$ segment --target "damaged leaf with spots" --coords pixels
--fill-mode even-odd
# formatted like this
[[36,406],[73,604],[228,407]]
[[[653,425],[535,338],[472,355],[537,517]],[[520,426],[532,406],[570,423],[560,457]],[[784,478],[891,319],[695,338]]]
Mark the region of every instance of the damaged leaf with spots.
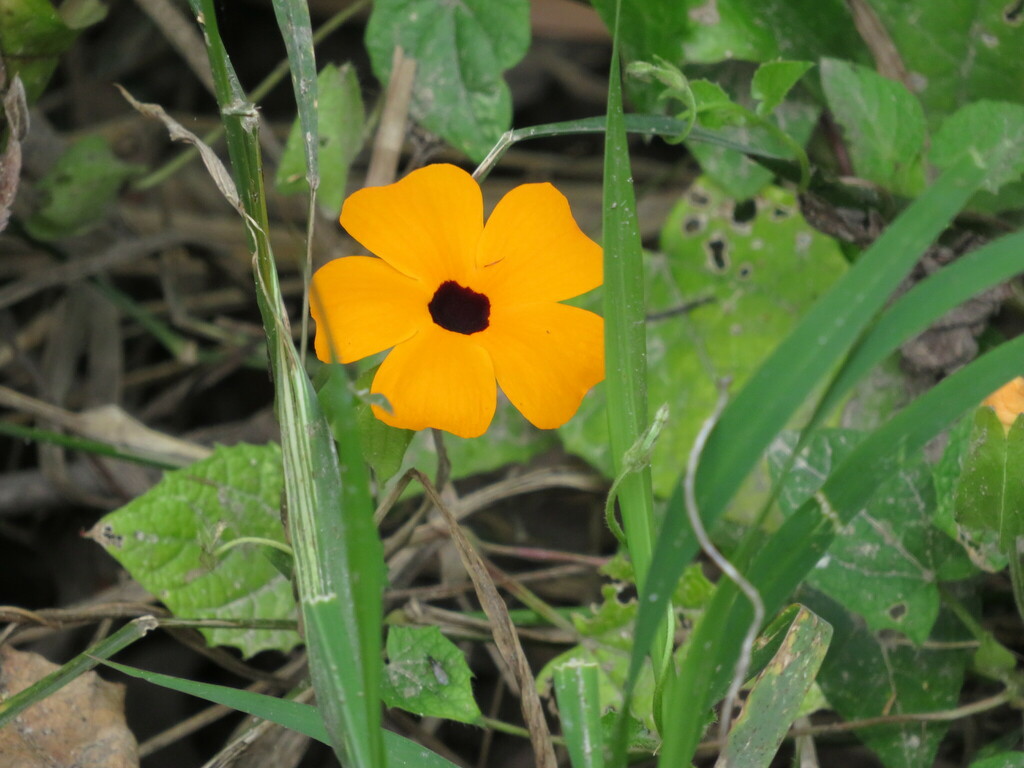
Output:
[[386,649],[388,659],[384,669],[382,698],[388,707],[396,707],[424,717],[437,717],[470,724],[479,722],[482,716],[473,696],[471,681],[472,675],[463,652],[441,633],[437,626],[417,627],[394,625],[389,628]]
[[819,668],[827,652],[832,634],[832,626],[801,605],[780,647],[772,659],[757,677],[746,699],[742,713],[729,733],[728,742],[718,765],[733,768],[767,768],[776,754],[792,723],[800,716],[803,702],[811,691]]
[[[647,255],[646,271],[647,289],[648,400],[651,420],[660,405],[668,402],[671,414],[655,445],[652,463],[653,488],[661,497],[670,495],[684,469],[687,455],[699,428],[713,409],[718,396],[716,381],[727,376],[735,393],[777,344],[790,332],[803,312],[846,270],[846,262],[833,241],[810,228],[801,216],[791,192],[769,187],[758,197],[736,203],[705,180],[697,180],[672,210],[661,235],[661,253]],[[603,384],[585,398],[578,415],[560,430],[565,446],[611,476]]]
[[[879,478],[879,488],[865,508],[847,525],[840,530],[828,552],[808,577],[807,583],[863,617],[872,630],[897,630],[918,644],[928,638],[940,608],[939,582],[969,577],[974,569],[959,546],[932,523],[937,506],[930,470],[919,460],[905,460],[897,474],[887,479]],[[793,514],[821,485],[831,470],[849,456],[862,434],[851,430],[829,429],[818,431],[781,481],[779,503],[785,515]],[[797,435],[785,432],[770,448],[768,456],[769,466],[776,479],[789,464]]]
[[276,444],[219,446],[210,457],[182,469],[167,473],[159,484],[124,507],[105,516],[86,534],[106,549],[144,588],[163,602],[179,618],[237,620],[243,627],[200,629],[210,644],[238,647],[246,658],[266,649],[289,650],[300,641],[295,630],[245,628],[245,620],[294,620],[297,616],[291,583],[274,565],[273,558],[279,552],[260,542],[245,542],[219,553],[215,551],[236,539],[251,537],[284,543],[284,533],[281,516],[283,481],[280,450]]
[[[893,715],[924,713],[950,709],[957,706],[969,652],[957,644],[967,639],[958,621],[942,614],[931,639],[935,643],[920,648],[890,635],[873,633],[855,616],[821,593],[806,589],[800,596],[801,601],[834,627],[833,641],[818,676],[818,683],[832,707],[847,721]],[[949,726],[949,721],[907,721],[859,729],[856,735],[877,754],[886,768],[929,768],[934,765],[938,747]]]

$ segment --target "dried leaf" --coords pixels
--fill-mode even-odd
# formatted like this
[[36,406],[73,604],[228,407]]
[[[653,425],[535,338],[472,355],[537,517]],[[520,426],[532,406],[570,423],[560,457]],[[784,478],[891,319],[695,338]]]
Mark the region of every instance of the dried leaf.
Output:
[[3,118],[7,128],[6,146],[0,156],[0,233],[6,228],[10,217],[10,210],[17,193],[22,161],[21,142],[27,133],[29,120],[26,98],[24,87],[19,77],[15,75],[3,97]]
[[[80,768],[137,768],[139,761],[135,738],[124,722],[124,685],[104,681],[94,672],[86,672],[52,695],[28,708],[7,727],[0,729],[0,752],[4,764],[21,768],[51,768],[56,765]],[[26,688],[59,668],[37,654],[19,651],[7,646],[0,646],[0,701]]]
[[193,145],[199,152],[204,164],[221,193],[232,206],[245,216],[237,190],[231,175],[215,152],[197,136],[168,115],[160,105],[138,102],[121,85],[114,83],[132,107],[144,116],[160,120],[168,130],[171,139]]

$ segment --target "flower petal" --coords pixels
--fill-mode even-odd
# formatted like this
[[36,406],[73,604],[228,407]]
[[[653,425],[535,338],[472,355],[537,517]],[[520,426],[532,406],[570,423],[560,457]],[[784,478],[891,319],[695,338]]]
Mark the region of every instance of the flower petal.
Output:
[[317,325],[314,346],[318,358],[326,362],[337,361],[348,363],[392,347],[413,336],[420,327],[431,324],[428,308],[430,294],[423,284],[404,275],[378,258],[352,256],[331,260],[313,275],[310,291],[310,310]]
[[604,377],[603,319],[594,313],[564,304],[547,303],[512,307],[497,307],[492,314],[490,327],[476,336],[491,355],[498,383],[509,399],[533,425],[544,429],[556,428],[567,422],[577,410],[584,395]]
[[549,183],[520,185],[508,193],[500,200],[486,223],[477,253],[477,265],[482,270],[473,287],[489,296],[493,303],[512,304],[565,300],[591,290],[602,283],[602,249],[580,230],[573,217],[567,199]]
[[392,412],[376,405],[371,406],[377,418],[392,426],[409,429],[439,428],[461,437],[476,437],[485,432],[493,417],[496,405],[496,389],[493,365],[487,352],[467,335],[447,331],[429,324],[407,341],[395,347],[382,364],[373,381],[371,391],[386,396]]
[[483,205],[480,187],[466,171],[448,164],[437,164],[418,169],[392,185],[360,189],[348,197],[343,206],[340,219],[342,225],[354,239],[402,273],[430,284],[431,291],[445,280],[464,281],[473,267],[478,242],[483,226]]

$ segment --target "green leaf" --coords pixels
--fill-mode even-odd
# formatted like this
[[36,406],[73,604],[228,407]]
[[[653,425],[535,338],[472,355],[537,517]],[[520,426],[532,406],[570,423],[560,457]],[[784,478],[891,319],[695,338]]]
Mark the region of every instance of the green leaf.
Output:
[[975,413],[969,446],[954,497],[954,510],[957,521],[972,540],[985,540],[990,536],[995,538],[1001,551],[1008,554],[1015,551],[1016,541],[1024,532],[1024,418],[1019,417],[1007,433],[991,407],[981,407]]
[[[656,494],[667,497],[674,490],[696,433],[715,405],[719,377],[730,376],[733,388],[741,387],[778,343],[796,326],[800,315],[846,271],[846,262],[833,241],[812,229],[803,221],[792,193],[771,186],[759,197],[738,204],[704,180],[697,180],[671,211],[661,234],[661,254],[648,255],[645,266],[647,306],[650,420],[659,405],[669,403],[670,416],[655,445],[651,469]],[[605,391],[602,384],[585,399],[578,415],[560,430],[566,447],[612,476],[612,460],[606,432]],[[690,311],[674,311],[690,305]]]
[[969,768],[1024,768],[1024,754],[1018,751],[1014,751],[991,756],[971,763]]
[[[251,619],[293,619],[297,616],[291,585],[275,568],[261,545],[248,543],[232,548],[219,558],[212,553],[217,547],[242,537],[258,537],[284,543],[280,507],[283,484],[280,449],[274,444],[260,446],[240,445],[216,448],[212,456],[183,469],[167,473],[155,487],[122,508],[103,517],[88,535],[102,545],[143,587],[164,602],[176,616],[184,618]],[[237,646],[247,658],[264,649],[289,650],[300,642],[296,632],[288,630],[246,629],[201,629],[210,644]]]
[[783,61],[779,60],[763,64],[755,71],[751,84],[751,96],[758,101],[757,112],[761,115],[767,115],[774,111],[783,101],[789,92],[803,76],[806,72],[814,66],[813,62],[797,61]]
[[[965,159],[949,170],[892,224],[846,275],[804,315],[796,329],[778,347],[723,412],[706,445],[697,476],[697,503],[707,526],[717,523],[737,488],[787,422],[844,357],[887,300],[918,257],[981,184],[985,172],[977,163]],[[1010,357],[1022,346],[1013,340],[950,377],[902,411],[864,443],[871,452],[859,456],[854,470],[842,472],[828,491],[839,496],[831,505],[851,515],[869,496],[877,473],[884,470],[897,446],[919,447],[972,402],[978,402],[1008,377]],[[671,711],[705,710],[723,689],[739,651],[739,643],[751,619],[749,606],[731,583],[721,583],[696,632],[720,663],[712,663],[702,654],[686,658],[671,692]],[[805,513],[792,516],[764,545],[765,556],[756,556],[750,574],[768,606],[779,604],[821,557],[830,540],[832,520],[813,504]],[[644,586],[636,632],[638,650],[655,634],[666,597],[699,547],[683,522],[682,499],[674,496],[658,542],[650,583]],[[663,759],[674,765],[690,759],[699,737],[702,724],[690,718],[665,736]],[[640,652],[635,655],[630,670],[639,670]],[[941,402],[948,397],[957,407]]]
[[417,61],[416,79],[411,110],[414,118],[478,162],[483,159],[511,122],[511,96],[501,73],[516,64],[526,54],[530,39],[529,6],[527,0],[464,0],[460,2],[439,4],[431,0],[376,0],[366,29],[366,42],[375,75],[384,83],[390,76],[393,50],[397,45]]
[[984,157],[988,172],[983,188],[992,195],[998,193],[1003,186],[1018,181],[1024,172],[1024,155],[1019,151],[1024,139],[1024,105],[982,100],[965,106],[946,119],[934,136],[930,157],[932,163],[941,168],[949,167],[963,155]]
[[555,669],[566,664],[577,664],[596,665],[599,671],[597,704],[603,712],[612,710],[638,721],[644,729],[651,732],[655,731],[653,713],[654,677],[650,663],[646,663],[633,689],[628,708],[624,711],[624,690],[629,662],[629,651],[599,642],[591,642],[586,645],[579,645],[555,657],[537,675],[538,690],[542,691],[550,686]]
[[934,129],[944,117],[970,102],[982,99],[993,99],[1018,102],[1024,101],[1024,58],[1019,54],[1024,48],[1024,25],[1010,16],[1014,5],[1006,0],[979,0],[972,2],[957,0],[938,0],[909,4],[904,0],[872,0],[871,5],[891,37],[910,76],[912,86],[924,105],[930,127]]
[[[814,60],[826,54],[859,60],[866,58],[866,51],[858,36],[849,34],[853,22],[842,0],[653,0],[625,3],[622,10],[620,41],[624,61],[653,60],[656,55],[676,65],[734,60],[765,62],[780,58]],[[630,94],[643,111],[654,112],[657,107],[657,89],[643,84],[633,84]],[[614,0],[591,0],[610,29],[614,16]]]
[[838,124],[842,127],[854,169],[857,175],[902,195],[916,195],[923,189],[925,181],[922,157],[926,135],[926,121],[920,102],[902,84],[881,75],[870,69],[832,58],[824,58],[820,64],[821,81],[829,107]]
[[[555,431],[534,428],[505,398],[500,398],[491,424],[485,434],[476,438],[462,438],[449,434],[444,435],[445,447],[451,465],[452,479],[458,479],[493,471],[511,464],[525,464],[538,455],[557,446],[558,440]],[[418,433],[411,433],[411,441],[399,471],[414,467],[431,475],[437,465],[437,454],[430,431],[425,430]]]
[[37,187],[42,199],[41,203],[25,221],[25,228],[35,237],[42,240],[53,240],[88,232],[102,221],[125,181],[142,170],[141,166],[124,163],[112,152],[108,143],[101,135],[90,135],[70,146],[40,181]]
[[719,0],[710,3],[705,0],[686,0],[687,12],[693,23],[683,49],[687,62],[712,62],[734,59],[763,62],[779,58],[814,60],[825,54],[857,59],[863,49],[858,37],[847,32],[853,25],[848,11],[841,0]]
[[779,650],[758,677],[746,698],[742,713],[729,733],[727,745],[722,756],[723,763],[733,768],[767,768],[771,763],[790,727],[800,714],[802,704],[814,684],[815,677],[828,649],[832,631],[831,626],[802,606],[794,619]]
[[472,675],[462,651],[443,635],[436,626],[416,627],[394,625],[389,628],[386,649],[388,660],[384,668],[382,697],[387,706],[400,708],[421,716],[442,718],[470,724],[479,722],[482,716],[473,696],[471,681]]
[[[745,200],[762,192],[771,182],[775,174],[743,153],[719,143],[710,143],[693,134],[686,146],[698,161],[703,171],[737,201]],[[818,122],[820,107],[791,99],[783,103],[770,115],[764,118],[792,140],[797,147],[804,147]],[[791,147],[781,143],[777,137],[763,125],[744,120],[741,124],[720,128],[717,133],[734,144],[757,147],[759,151],[778,156],[791,157],[793,153]]]
[[948,441],[942,455],[932,470],[938,503],[935,521],[937,526],[959,542],[977,568],[990,573],[998,572],[1007,567],[1007,558],[999,546],[998,535],[989,529],[971,529],[959,524],[956,518],[956,492],[963,470],[963,464],[971,449],[974,417],[963,417],[949,431]]
[[[217,703],[278,724],[308,736],[327,745],[331,745],[320,709],[311,705],[219,685],[197,682],[139,669],[108,661],[107,665],[129,676],[144,680],[153,684],[201,698],[212,703]],[[382,735],[389,768],[455,768],[452,763],[424,747],[391,731],[383,730]]]
[[[642,2],[628,2],[624,4],[619,25],[619,41],[622,62],[651,61],[661,58],[673,64],[681,65],[680,42],[688,37],[692,24],[686,13],[682,12],[682,3],[671,0],[646,0]],[[630,97],[641,111],[654,112],[658,109],[661,89],[657,84],[630,79],[626,83]],[[610,30],[615,24],[616,0],[590,0]]]
[[9,82],[16,73],[21,77],[29,103],[34,102],[43,91],[57,65],[59,56],[70,48],[77,35],[62,19],[49,0],[0,0],[0,52]]
[[[872,633],[839,606],[820,595],[805,593],[801,599],[835,628],[832,645],[819,674],[818,681],[829,702],[846,721],[906,713],[920,713],[948,709],[957,705],[968,655],[961,649],[916,648],[910,645],[894,644]],[[878,726],[859,730],[857,735],[880,757],[887,768],[928,768],[933,765],[938,746],[948,727],[948,722],[925,722],[921,721]],[[936,640],[959,639],[939,636]]]
[[[373,378],[379,366],[375,366],[362,372],[355,383],[356,394],[362,396],[356,403],[356,421],[364,458],[374,471],[377,481],[383,484],[400,470],[409,445],[416,433],[410,430],[394,428],[377,419],[372,410],[369,393]],[[328,364],[321,368],[317,379],[318,383],[317,396],[336,441],[345,440],[349,423],[342,415],[352,399],[352,385],[344,366],[339,364]]]
[[[926,640],[938,615],[940,600],[938,581],[969,577],[974,570],[956,543],[934,527],[931,522],[936,506],[931,474],[921,461],[905,461],[895,476],[879,482],[879,488],[861,512],[838,533],[827,554],[808,576],[807,582],[865,618],[871,630],[897,629],[919,644]],[[850,430],[823,430],[815,434],[781,483],[779,502],[785,515],[791,515],[819,488],[830,472],[850,455],[862,436]],[[774,442],[767,457],[777,482],[781,471],[789,467],[797,435],[788,432]]]
[[[803,167],[807,161],[802,149],[817,123],[820,109],[817,105],[791,100],[781,105],[770,115],[755,107],[755,99],[751,92],[753,67],[745,62],[732,62],[717,69],[717,82],[690,80],[691,96],[696,103],[696,109],[701,129],[686,132],[687,146],[697,159],[706,174],[737,200],[744,200],[756,194],[773,180],[773,172],[752,161],[742,148],[757,147],[755,151],[795,159]],[[709,132],[728,141],[710,143],[705,140]]]
[[65,0],[60,6],[58,10],[60,17],[71,30],[81,30],[101,21],[107,16],[108,8],[99,0]]
[[[317,78],[318,106],[317,112],[319,140],[317,154],[321,177],[317,200],[324,208],[338,214],[345,196],[348,171],[352,161],[363,146],[364,110],[358,78],[351,64],[347,63],[340,67],[330,64],[323,68]],[[301,124],[297,118],[292,127],[274,180],[280,192],[287,194],[308,191],[305,146]]]

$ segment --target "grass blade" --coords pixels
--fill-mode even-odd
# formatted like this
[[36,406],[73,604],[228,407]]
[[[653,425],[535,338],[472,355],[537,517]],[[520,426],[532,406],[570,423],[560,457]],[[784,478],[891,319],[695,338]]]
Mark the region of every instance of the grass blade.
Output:
[[554,686],[563,731],[573,768],[604,768],[603,739],[599,691],[598,665],[576,661],[571,661],[555,668],[553,675]]
[[[625,128],[617,47],[613,51],[610,76],[604,168],[603,213],[605,353],[610,443],[617,477],[624,471],[623,458],[647,427],[645,310],[642,253]],[[650,561],[653,541],[653,499],[649,467],[623,477],[618,493],[630,556],[633,561],[638,585],[643,585]]]
[[362,768],[375,768],[384,764],[380,706],[382,593],[384,570],[382,547],[372,519],[373,507],[366,468],[359,447],[352,402],[335,416],[346,421],[338,456],[330,430],[291,340],[268,236],[268,222],[254,106],[246,102],[218,32],[213,0],[190,0],[204,28],[239,196],[246,211],[255,263],[257,297],[268,339],[284,463],[285,489],[296,578],[314,687],[331,743],[343,763]]
[[[128,675],[168,689],[191,695],[213,703],[224,705],[253,716],[261,718],[298,732],[329,745],[330,739],[319,711],[315,706],[294,701],[215,684],[203,683],[139,669],[108,661],[106,665]],[[389,768],[454,768],[453,764],[435,753],[396,733],[384,732],[384,742]]]
[[142,637],[157,626],[157,620],[150,616],[144,616],[130,622],[93,647],[80,654],[53,672],[27,688],[0,702],[0,729],[24,710],[60,689],[82,674],[92,669],[103,661]]
[[1016,233],[999,239],[965,255],[919,283],[892,305],[866,333],[853,350],[817,407],[815,416],[810,423],[811,428],[830,413],[861,378],[904,342],[923,330],[938,316],[959,305],[980,292],[1010,279],[1022,271],[1021,254],[1024,250],[1024,233]]
[[318,159],[317,77],[312,30],[308,6],[305,0],[273,0],[273,8],[285,43],[299,119],[302,129],[306,160],[307,180],[311,189],[315,189],[319,182]]
[[[710,436],[697,474],[697,502],[706,527],[712,528],[738,487],[775,436],[847,352],[919,257],[983,182],[987,171],[969,158],[964,158],[950,169],[907,210],[808,313],[787,339],[778,347],[725,410]],[[697,552],[697,542],[686,523],[681,490],[671,499],[640,603],[630,680],[640,670],[643,653],[653,639],[669,597],[684,568]],[[704,708],[686,707],[686,726],[674,729],[670,736],[695,744],[703,725]]]
[[[1024,335],[1004,344],[939,383],[865,439],[834,472],[818,494],[788,518],[780,528],[766,540],[747,571],[747,578],[757,587],[769,612],[777,610],[828,549],[837,528],[852,519],[876,490],[879,480],[897,469],[901,456],[919,451],[934,436],[977,404],[989,393],[1014,375],[1024,354]],[[701,719],[728,684],[739,650],[740,640],[750,621],[750,605],[732,583],[722,581],[690,641],[692,647],[707,650],[687,655],[672,686],[668,711],[678,713],[696,711]],[[680,727],[665,734],[660,765],[686,765],[695,748],[704,724],[684,722],[689,730]]]

